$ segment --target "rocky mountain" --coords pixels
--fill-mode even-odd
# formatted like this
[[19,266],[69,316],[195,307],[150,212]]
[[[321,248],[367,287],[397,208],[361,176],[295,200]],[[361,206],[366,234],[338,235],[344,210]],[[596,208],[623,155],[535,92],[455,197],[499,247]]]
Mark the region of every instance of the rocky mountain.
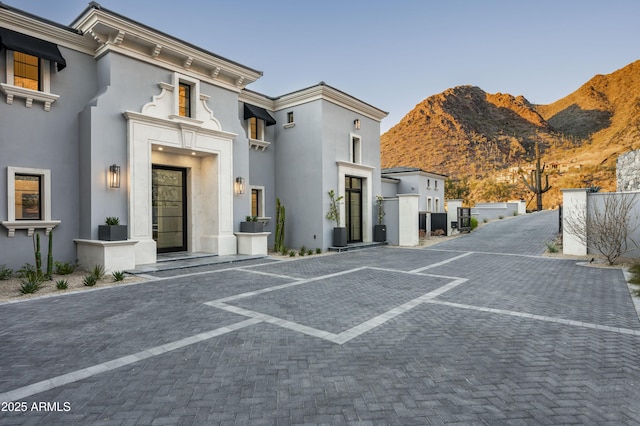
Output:
[[490,94],[475,86],[459,86],[428,98],[421,102],[398,123],[381,137],[382,167],[411,166],[448,175],[456,179],[469,178],[473,184],[471,201],[491,201],[497,197],[495,192],[488,194],[482,189],[499,183],[509,191],[498,191],[498,197],[530,197],[520,180],[520,174],[531,168],[535,141],[539,142],[553,189],[546,196],[545,208],[557,205],[561,196],[559,189],[595,185],[607,190],[615,190],[615,163],[618,155],[640,147],[640,60],[608,75],[597,75],[573,93],[549,105],[533,105],[523,97],[500,93]]

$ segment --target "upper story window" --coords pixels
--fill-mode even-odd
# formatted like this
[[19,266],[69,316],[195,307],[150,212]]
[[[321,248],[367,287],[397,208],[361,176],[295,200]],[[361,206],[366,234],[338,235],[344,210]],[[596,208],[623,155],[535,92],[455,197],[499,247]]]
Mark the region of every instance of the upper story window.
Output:
[[359,136],[351,135],[350,148],[350,162],[358,164],[361,164],[361,140]]
[[287,123],[289,124],[294,123],[294,113],[292,112],[287,112]]
[[178,96],[179,104],[179,115],[183,117],[191,117],[191,97],[192,87],[190,84],[181,81],[179,84],[179,92]]
[[249,138],[257,140],[264,140],[264,120],[259,119],[255,117],[251,117],[249,120]]
[[436,180],[434,180],[434,186],[437,191],[438,188],[438,181]]
[[0,89],[6,96],[7,104],[13,104],[15,98],[24,99],[26,107],[30,108],[34,101],[43,103],[46,111],[50,110],[51,104],[57,100],[60,96],[50,93],[50,84],[51,64],[56,63],[58,72],[66,67],[66,61],[62,56],[56,44],[0,27],[0,49],[6,50],[6,83],[0,83]]
[[251,148],[264,150],[271,144],[265,140],[265,128],[268,126],[275,125],[276,121],[266,109],[246,103],[244,103],[244,118],[247,123],[247,135],[249,139],[249,144]]
[[40,60],[38,57],[19,52],[14,52],[14,85],[17,86],[37,91],[41,91]]

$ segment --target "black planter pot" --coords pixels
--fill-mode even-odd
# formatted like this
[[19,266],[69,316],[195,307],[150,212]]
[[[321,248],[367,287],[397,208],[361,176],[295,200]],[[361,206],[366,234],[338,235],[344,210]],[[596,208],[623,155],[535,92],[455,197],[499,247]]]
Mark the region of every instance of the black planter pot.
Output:
[[264,228],[264,224],[261,222],[241,222],[240,225],[240,232],[251,233],[259,233],[263,232]]
[[128,234],[126,225],[98,225],[98,239],[105,241],[123,241],[127,240]]
[[386,240],[386,225],[374,225],[374,242],[385,242]]
[[347,231],[346,227],[334,227],[333,234],[333,246],[336,247],[346,247],[347,245]]

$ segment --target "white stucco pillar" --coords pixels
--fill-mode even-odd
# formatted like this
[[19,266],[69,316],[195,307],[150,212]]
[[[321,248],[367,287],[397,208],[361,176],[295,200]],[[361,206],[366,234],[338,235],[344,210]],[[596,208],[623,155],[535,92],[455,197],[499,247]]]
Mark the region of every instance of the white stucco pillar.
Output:
[[457,209],[463,205],[463,199],[452,199],[447,201],[447,235],[452,235],[453,231],[451,227],[451,221],[457,221]]
[[[587,246],[580,239],[577,235],[570,233],[566,222],[570,220],[574,221],[578,218],[585,218],[587,213],[588,206],[587,201],[588,188],[578,188],[574,189],[562,189],[563,197],[562,217],[563,222],[562,227],[563,228],[562,237],[563,253],[571,255],[587,255]],[[586,237],[581,239],[585,241]]]
[[399,246],[415,246],[419,244],[419,194],[398,194],[399,206]]

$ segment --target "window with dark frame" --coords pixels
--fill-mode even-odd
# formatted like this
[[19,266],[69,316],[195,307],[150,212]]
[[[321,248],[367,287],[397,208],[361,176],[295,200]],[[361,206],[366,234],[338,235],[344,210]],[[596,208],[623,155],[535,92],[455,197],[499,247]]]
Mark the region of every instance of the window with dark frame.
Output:
[[191,117],[191,85],[180,82],[179,85],[179,115],[185,117]]
[[42,209],[42,176],[38,175],[19,174],[15,174],[15,220],[43,220]]
[[21,87],[37,91],[41,91],[40,64],[40,58],[20,52],[14,51],[14,86]]
[[294,123],[294,113],[292,112],[288,112],[287,115],[287,123]]
[[251,192],[251,215],[257,217],[262,217],[262,214],[260,206],[261,198],[261,190],[259,189],[252,189]]

